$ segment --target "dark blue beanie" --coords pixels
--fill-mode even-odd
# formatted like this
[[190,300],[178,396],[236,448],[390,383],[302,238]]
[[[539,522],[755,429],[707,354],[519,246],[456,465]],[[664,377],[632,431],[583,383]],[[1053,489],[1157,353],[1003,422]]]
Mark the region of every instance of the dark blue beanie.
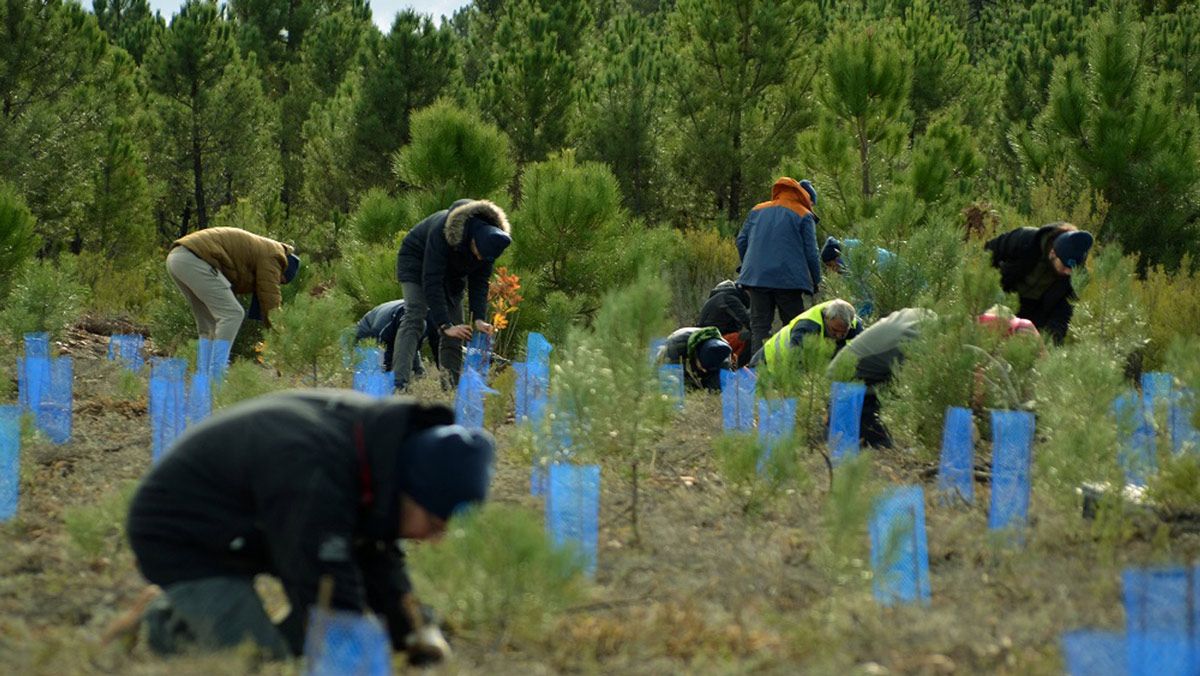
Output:
[[403,447],[400,489],[422,507],[438,518],[447,519],[461,507],[482,502],[487,495],[494,453],[492,437],[482,430],[472,430],[459,425],[448,425],[426,429],[408,438]]
[[283,276],[284,284],[290,283],[295,277],[300,267],[300,258],[293,254],[289,253],[287,255],[287,264]]
[[696,346],[695,355],[701,367],[706,371],[712,371],[720,368],[732,353],[732,348],[725,340],[714,338],[709,338]]
[[1094,237],[1086,231],[1069,231],[1059,236],[1055,241],[1053,247],[1054,252],[1064,265],[1070,268],[1074,268],[1083,264],[1093,243]]
[[835,261],[840,257],[842,245],[840,241],[831,236],[826,239],[820,254],[821,263],[829,263]]
[[471,225],[471,236],[482,258],[488,261],[493,261],[498,258],[511,243],[512,239],[508,233],[483,219],[473,218]]
[[808,193],[810,197],[812,205],[816,206],[818,201],[816,189],[808,179],[804,179],[799,182],[800,186],[804,188]]

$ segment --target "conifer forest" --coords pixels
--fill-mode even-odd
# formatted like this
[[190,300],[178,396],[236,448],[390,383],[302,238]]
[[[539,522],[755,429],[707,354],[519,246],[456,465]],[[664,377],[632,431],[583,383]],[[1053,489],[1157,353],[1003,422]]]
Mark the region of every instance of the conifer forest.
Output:
[[[441,17],[408,8],[386,17],[367,0],[185,0],[169,15],[140,0],[0,0],[0,674],[387,674],[422,668],[438,674],[1200,674],[1200,12],[1200,1],[1166,0],[474,0]],[[431,516],[439,538],[387,531],[412,592],[381,602],[368,566],[349,554],[361,605],[287,571],[326,569],[331,548],[263,551],[265,566],[243,575],[271,620],[298,619],[303,643],[282,659],[252,642],[164,654],[147,617],[183,597],[143,556],[134,518],[146,487],[191,440],[289,389],[335,390],[362,409],[446,417],[494,447],[483,504],[458,504],[441,519],[400,474],[400,514]],[[354,439],[315,433],[300,441],[363,470],[368,463],[359,421]],[[284,527],[241,513],[267,543],[284,531],[309,535],[306,511],[277,505]],[[379,608],[390,602],[413,622],[407,639]],[[383,335],[374,320],[401,298],[405,307]],[[197,624],[171,631],[204,644]],[[373,503],[368,470],[360,513]]]

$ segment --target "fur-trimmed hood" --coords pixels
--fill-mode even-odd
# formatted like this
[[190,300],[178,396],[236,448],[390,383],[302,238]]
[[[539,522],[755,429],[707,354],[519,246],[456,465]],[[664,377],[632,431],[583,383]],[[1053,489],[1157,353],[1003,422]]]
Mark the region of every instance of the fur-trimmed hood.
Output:
[[486,200],[468,200],[451,207],[444,226],[444,233],[447,243],[452,247],[457,247],[464,242],[467,232],[467,223],[474,217],[483,218],[511,236],[511,227],[503,210],[493,202]]

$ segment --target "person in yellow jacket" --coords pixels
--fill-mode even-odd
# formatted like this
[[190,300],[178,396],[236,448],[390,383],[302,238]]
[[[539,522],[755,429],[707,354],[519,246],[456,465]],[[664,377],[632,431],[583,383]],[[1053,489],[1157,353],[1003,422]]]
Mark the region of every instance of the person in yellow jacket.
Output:
[[281,285],[289,283],[298,272],[300,263],[291,246],[238,228],[214,227],[194,232],[174,241],[166,260],[168,273],[190,304],[200,337],[233,342],[246,315],[235,294],[253,294],[249,316],[270,326],[269,313],[282,304]]
[[805,336],[812,335],[819,335],[836,343],[836,350],[840,350],[846,343],[863,331],[863,325],[852,304],[842,299],[835,299],[815,305],[796,317],[766,341],[763,346],[752,358],[749,365],[753,367],[774,362],[781,362],[789,351],[800,346]]

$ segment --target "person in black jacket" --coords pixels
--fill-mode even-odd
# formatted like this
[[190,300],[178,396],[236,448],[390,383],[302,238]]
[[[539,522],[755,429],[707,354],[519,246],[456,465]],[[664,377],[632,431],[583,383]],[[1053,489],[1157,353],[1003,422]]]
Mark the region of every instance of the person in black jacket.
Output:
[[[215,651],[251,640],[272,658],[301,654],[306,623],[323,578],[332,580],[332,608],[376,614],[386,624],[393,647],[410,653],[428,644],[414,644],[412,628],[422,622],[411,615],[414,603],[398,538],[429,539],[438,537],[458,508],[485,500],[495,448],[488,434],[455,426],[451,409],[396,398],[377,400],[354,392],[301,390],[263,396],[231,407],[186,432],[140,484],[130,508],[126,530],[141,573],[164,592],[143,615],[151,648],[166,655],[191,647]],[[254,575],[266,573],[280,578],[292,611],[278,626],[270,621],[254,589]]]
[[[504,212],[496,205],[486,200],[457,200],[450,208],[431,214],[411,229],[403,239],[397,258],[397,275],[408,310],[400,323],[394,351],[395,379],[397,383],[407,383],[412,360],[424,331],[426,315],[438,330],[440,338],[438,363],[444,374],[443,386],[450,387],[457,383],[462,363],[462,344],[471,338],[473,329],[492,334],[495,330],[487,320],[487,293],[494,262],[511,243],[511,228]],[[462,302],[463,290],[467,291],[472,324],[463,323]]]
[[[356,325],[355,343],[373,339],[384,348],[383,361],[383,371],[392,371],[395,342],[400,322],[406,311],[406,300],[400,299],[382,303],[366,313]],[[437,333],[427,319],[424,334],[414,354],[411,367],[412,373],[418,376],[423,375],[424,370],[419,350],[424,337],[430,337],[432,350],[436,358],[438,348]],[[403,390],[406,383],[396,381],[396,389]]]
[[1065,338],[1073,311],[1072,302],[1075,298],[1071,277],[1073,270],[1084,264],[1093,242],[1091,234],[1065,222],[1057,222],[1039,228],[1025,227],[1016,229],[990,240],[984,246],[992,254],[992,265],[1000,270],[1002,288],[1007,292],[1018,294],[1020,301],[1017,316],[1031,321],[1043,333],[1047,334],[1058,344]]
[[721,392],[720,370],[733,368],[730,360],[732,349],[715,328],[684,327],[677,330],[668,336],[664,345],[660,348],[657,359],[660,364],[677,363],[683,366],[685,377],[685,386],[689,389],[704,389],[716,392]]
[[735,365],[742,365],[746,360],[750,339],[749,293],[732,280],[723,280],[710,293],[700,312],[696,322],[697,327],[716,327],[733,350]]

